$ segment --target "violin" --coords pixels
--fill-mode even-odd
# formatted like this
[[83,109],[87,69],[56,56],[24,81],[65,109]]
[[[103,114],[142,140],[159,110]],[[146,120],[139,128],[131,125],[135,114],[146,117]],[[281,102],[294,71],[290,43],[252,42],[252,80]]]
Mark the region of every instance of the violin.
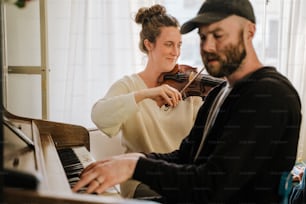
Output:
[[186,65],[182,65],[176,64],[173,70],[169,72],[165,72],[160,75],[158,79],[158,85],[167,84],[175,88],[181,92],[183,99],[185,99],[190,96],[200,96],[204,100],[210,90],[214,87],[224,82],[226,80],[219,78],[213,77],[207,74],[200,73],[204,70],[204,68],[198,73],[197,68]]

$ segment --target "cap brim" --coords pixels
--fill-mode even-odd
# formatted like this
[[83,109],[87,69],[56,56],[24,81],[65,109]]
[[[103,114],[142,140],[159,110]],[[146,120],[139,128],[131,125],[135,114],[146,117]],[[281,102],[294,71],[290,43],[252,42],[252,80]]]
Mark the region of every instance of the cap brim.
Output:
[[181,34],[185,34],[193,30],[201,25],[210,24],[214,22],[220,21],[221,20],[229,16],[228,14],[212,13],[203,13],[190,20],[186,22],[182,25],[180,30]]

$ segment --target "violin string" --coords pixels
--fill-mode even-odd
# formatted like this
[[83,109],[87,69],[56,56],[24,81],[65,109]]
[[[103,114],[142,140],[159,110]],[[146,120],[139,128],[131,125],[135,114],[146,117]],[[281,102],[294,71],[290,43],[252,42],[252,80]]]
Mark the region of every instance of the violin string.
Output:
[[196,79],[205,68],[204,67],[197,73],[196,74],[183,88],[180,92],[181,93],[183,93],[188,86]]
[[[180,92],[181,94],[184,93],[185,89],[189,87],[187,86],[191,86],[190,85],[201,73],[205,68],[204,66],[197,74],[196,72],[196,74],[183,88]],[[170,108],[170,106],[166,106],[165,104],[164,109],[164,111],[168,111]],[[185,75],[183,77],[184,79],[187,78]]]

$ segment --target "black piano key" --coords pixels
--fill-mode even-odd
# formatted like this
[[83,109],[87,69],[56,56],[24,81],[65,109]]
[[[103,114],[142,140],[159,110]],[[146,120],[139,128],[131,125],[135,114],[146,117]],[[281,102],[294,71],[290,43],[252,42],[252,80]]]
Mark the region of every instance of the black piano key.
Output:
[[68,180],[70,184],[74,184],[78,182],[80,179],[79,177],[75,177],[68,179]]
[[82,164],[75,153],[74,153],[73,149],[69,148],[64,148],[66,149],[59,149],[57,150],[64,169],[66,176],[71,187],[73,187],[78,180],[79,182],[79,176],[83,170],[84,168]]
[[[67,148],[63,149],[59,149],[57,150],[61,161],[67,178],[70,186],[72,188],[80,179],[79,177],[84,168],[83,164],[81,162],[78,157],[71,148]],[[85,186],[78,190],[78,193],[86,193],[87,187],[88,186]],[[92,194],[96,194],[94,191]]]
[[64,167],[65,171],[68,172],[80,172],[84,169],[83,165],[79,164],[76,165],[67,167]]

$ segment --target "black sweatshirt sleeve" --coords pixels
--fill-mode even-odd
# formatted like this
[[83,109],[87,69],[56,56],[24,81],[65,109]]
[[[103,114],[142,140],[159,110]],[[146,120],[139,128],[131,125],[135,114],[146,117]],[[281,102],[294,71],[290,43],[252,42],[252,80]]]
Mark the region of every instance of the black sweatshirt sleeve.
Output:
[[[277,189],[280,175],[283,171],[290,171],[295,161],[296,150],[301,119],[299,98],[284,85],[280,85],[274,81],[265,80],[253,89],[238,90],[240,94],[233,93],[230,97],[237,98],[224,103],[213,127],[205,142],[200,158],[205,158],[205,162],[190,164],[183,162],[170,162],[175,160],[168,159],[170,155],[156,154],[149,154],[149,158],[140,158],[136,166],[133,178],[146,184],[166,198],[170,203],[181,202],[203,203],[212,201],[220,202],[240,199],[244,196],[251,201],[258,199],[270,199],[265,195],[278,194],[270,191]],[[214,149],[208,154],[206,149]],[[173,155],[180,155],[179,150]],[[250,197],[247,192],[252,192]],[[223,112],[227,107],[231,108]]]

